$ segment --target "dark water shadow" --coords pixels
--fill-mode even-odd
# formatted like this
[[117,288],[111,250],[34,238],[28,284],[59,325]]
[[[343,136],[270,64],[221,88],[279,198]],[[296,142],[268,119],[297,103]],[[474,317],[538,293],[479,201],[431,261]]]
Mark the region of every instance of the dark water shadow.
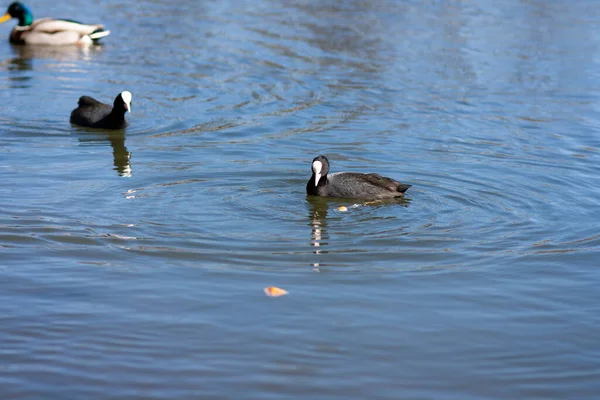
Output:
[[119,176],[130,177],[133,173],[130,160],[131,160],[131,153],[125,145],[126,138],[125,134],[125,130],[120,130],[112,132],[101,131],[101,130],[86,129],[78,127],[81,133],[79,140],[82,143],[101,143],[107,141],[109,142],[112,148],[114,170],[116,170]]

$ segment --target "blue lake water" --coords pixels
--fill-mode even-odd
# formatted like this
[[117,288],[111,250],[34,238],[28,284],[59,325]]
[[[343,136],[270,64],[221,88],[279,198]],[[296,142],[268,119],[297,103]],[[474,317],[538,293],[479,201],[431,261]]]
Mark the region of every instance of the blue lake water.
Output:
[[[159,0],[51,3],[37,0],[27,2],[37,17],[52,16],[104,23],[113,33],[94,48],[23,48],[0,42],[0,266],[0,397],[7,399],[536,399],[597,399],[600,388],[600,24],[596,2],[530,1],[401,2],[387,1],[171,1]],[[404,202],[377,204],[306,198],[305,189],[313,156],[327,154],[333,171],[377,172],[412,185]],[[84,93],[109,103],[123,89],[134,93],[126,132],[93,131],[71,125],[67,119]],[[273,285],[290,291],[284,298],[266,298],[262,288]],[[0,34],[8,38],[13,21],[0,25]]]

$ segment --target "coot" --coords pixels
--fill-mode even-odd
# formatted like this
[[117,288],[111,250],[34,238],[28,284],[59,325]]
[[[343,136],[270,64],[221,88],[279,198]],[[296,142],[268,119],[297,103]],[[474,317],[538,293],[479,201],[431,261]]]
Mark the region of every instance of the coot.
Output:
[[70,121],[75,124],[88,127],[110,129],[123,129],[126,125],[125,116],[125,112],[130,112],[131,108],[132,94],[128,91],[122,91],[115,99],[112,107],[108,104],[102,103],[89,96],[84,96],[80,97],[77,108],[72,111]]
[[402,197],[404,193],[411,185],[403,184],[395,180],[373,173],[368,174],[349,172],[343,172],[328,174],[329,170],[329,162],[327,158],[321,155],[313,159],[311,167],[312,169],[312,175],[306,186],[307,194],[316,196],[346,198],[367,199],[384,199],[396,197]]

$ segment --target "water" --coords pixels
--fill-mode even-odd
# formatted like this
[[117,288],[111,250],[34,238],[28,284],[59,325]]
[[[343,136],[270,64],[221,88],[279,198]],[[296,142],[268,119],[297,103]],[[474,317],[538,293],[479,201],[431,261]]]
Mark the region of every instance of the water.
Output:
[[[49,15],[105,23],[113,33],[96,49],[23,49],[1,42],[0,95],[4,106],[0,122],[0,391],[2,398],[47,399],[229,398],[234,399],[376,399],[595,399],[600,390],[599,197],[600,123],[600,23],[594,2],[394,2],[182,1],[150,0],[122,2],[111,0],[99,4],[27,2],[38,18]],[[413,185],[404,203],[380,204],[307,199],[304,192],[313,156],[327,154],[335,171],[379,172]],[[88,94],[110,103],[122,89],[133,92],[133,108],[126,132],[106,133],[71,126],[67,119],[79,96]],[[291,292],[279,299],[267,298],[261,290],[273,284]],[[12,22],[0,26],[0,35],[8,35]]]

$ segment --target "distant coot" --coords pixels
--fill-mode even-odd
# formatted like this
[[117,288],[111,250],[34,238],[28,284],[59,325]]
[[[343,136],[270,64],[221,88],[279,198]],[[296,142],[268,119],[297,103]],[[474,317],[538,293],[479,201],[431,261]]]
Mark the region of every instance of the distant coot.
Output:
[[312,169],[312,175],[306,186],[307,194],[316,196],[346,198],[365,199],[383,199],[397,197],[402,197],[404,193],[411,185],[403,184],[395,180],[372,173],[368,174],[349,172],[343,172],[328,174],[329,170],[329,162],[327,158],[321,155],[313,159],[311,167]]
[[122,91],[115,99],[112,107],[108,104],[102,103],[89,96],[84,96],[80,97],[77,108],[72,111],[70,119],[71,123],[77,124],[83,126],[95,128],[114,129],[121,129],[126,126],[125,113],[131,111],[132,94],[128,91]]

